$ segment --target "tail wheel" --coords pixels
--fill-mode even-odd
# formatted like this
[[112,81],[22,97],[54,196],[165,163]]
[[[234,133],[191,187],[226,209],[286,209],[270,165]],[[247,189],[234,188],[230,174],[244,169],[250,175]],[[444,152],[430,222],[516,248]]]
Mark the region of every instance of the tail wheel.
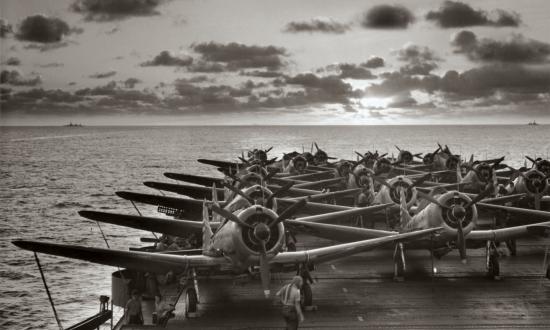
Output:
[[313,305],[312,301],[313,297],[311,286],[307,283],[304,282],[300,291],[301,297],[301,306],[303,307],[307,306],[311,306]]
[[196,313],[197,311],[197,306],[198,302],[196,290],[193,288],[188,288],[185,294],[185,312],[186,316],[190,313]]

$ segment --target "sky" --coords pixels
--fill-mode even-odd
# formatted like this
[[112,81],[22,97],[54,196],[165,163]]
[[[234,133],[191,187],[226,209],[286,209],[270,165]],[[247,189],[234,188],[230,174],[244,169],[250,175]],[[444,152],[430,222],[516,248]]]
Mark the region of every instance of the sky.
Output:
[[543,0],[440,1],[430,0],[390,2],[364,1],[281,0],[277,1],[175,0],[1,0],[0,5],[0,125],[61,125],[71,121],[89,125],[371,125],[430,124],[523,124],[535,120],[540,123],[550,123],[550,2]]

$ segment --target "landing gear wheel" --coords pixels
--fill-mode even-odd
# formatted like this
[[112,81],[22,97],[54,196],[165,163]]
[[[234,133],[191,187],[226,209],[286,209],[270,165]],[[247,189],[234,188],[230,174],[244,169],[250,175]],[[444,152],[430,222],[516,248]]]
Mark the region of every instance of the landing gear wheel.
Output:
[[311,286],[307,283],[304,283],[300,291],[301,297],[301,306],[304,307],[311,306],[313,305],[312,298],[313,298]]
[[398,258],[394,263],[394,281],[400,282],[404,281],[404,277],[405,271],[404,266],[400,258]]
[[509,240],[511,241],[507,241],[506,244],[508,248],[510,251],[511,256],[516,256],[517,253],[516,242],[515,240]]
[[185,293],[185,312],[186,318],[191,313],[196,313],[197,311],[197,306],[198,302],[196,290],[193,288],[188,288]]
[[498,256],[496,253],[492,253],[489,258],[489,262],[488,273],[489,276],[496,280],[500,280],[500,267],[499,263]]

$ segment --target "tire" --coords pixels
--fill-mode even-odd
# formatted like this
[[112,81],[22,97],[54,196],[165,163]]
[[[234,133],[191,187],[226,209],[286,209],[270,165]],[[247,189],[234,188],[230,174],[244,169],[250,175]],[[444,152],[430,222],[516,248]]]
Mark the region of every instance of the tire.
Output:
[[301,297],[301,303],[302,307],[311,306],[313,305],[312,298],[313,300],[313,296],[311,287],[308,283],[304,283],[300,291]]
[[196,292],[194,288],[188,288],[185,294],[185,312],[186,316],[190,313],[196,313],[197,311],[197,307],[198,301]]
[[489,276],[494,277],[500,276],[500,267],[499,263],[498,258],[497,256],[492,256],[490,257],[489,266]]

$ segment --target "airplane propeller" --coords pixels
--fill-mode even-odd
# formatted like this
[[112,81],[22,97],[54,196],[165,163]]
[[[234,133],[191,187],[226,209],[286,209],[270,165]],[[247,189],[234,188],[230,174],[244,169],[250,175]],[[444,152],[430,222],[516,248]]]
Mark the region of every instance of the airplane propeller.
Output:
[[447,211],[447,215],[450,213],[457,223],[457,237],[456,242],[462,263],[466,263],[467,259],[466,248],[466,243],[463,228],[463,222],[467,214],[467,210],[488,196],[493,192],[493,187],[489,186],[488,188],[469,201],[466,205],[462,205],[462,200],[459,196],[459,192],[455,190],[452,200],[452,206],[447,206],[442,204],[434,197],[428,194],[418,191],[418,195],[422,198],[427,200],[433,203],[439,207]]
[[[213,204],[210,207],[212,211],[217,213],[227,219],[247,228],[252,229],[253,235],[259,244],[260,249],[259,252],[260,278],[266,299],[270,293],[269,287],[270,275],[269,261],[268,261],[266,244],[270,238],[271,234],[271,228],[288,219],[308,202],[306,199],[302,199],[286,209],[274,220],[268,223],[263,222],[259,222],[252,225],[244,221],[231,212]],[[285,185],[286,189],[290,189],[290,185]],[[262,212],[260,207],[257,212]]]

